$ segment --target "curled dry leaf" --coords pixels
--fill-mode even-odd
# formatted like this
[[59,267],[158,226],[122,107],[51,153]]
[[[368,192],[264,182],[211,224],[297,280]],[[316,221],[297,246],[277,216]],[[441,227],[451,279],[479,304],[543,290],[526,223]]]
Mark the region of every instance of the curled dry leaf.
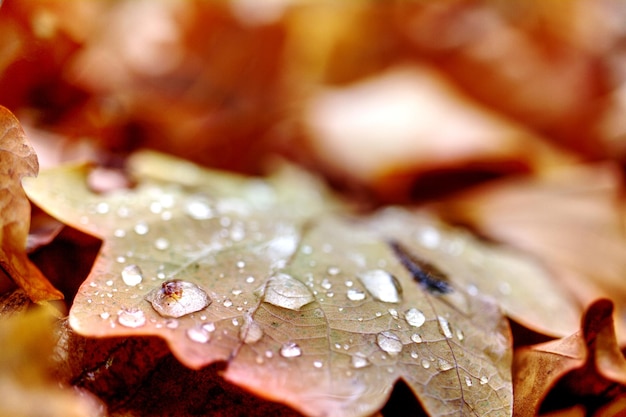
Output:
[[[543,277],[540,269],[516,257],[501,253],[457,232],[445,231],[433,219],[394,208],[368,217],[352,215],[327,196],[327,191],[313,180],[292,169],[263,181],[203,170],[189,163],[147,151],[131,156],[128,169],[136,174],[136,188],[97,194],[87,189],[88,166],[53,169],[25,185],[30,197],[53,216],[104,239],[103,248],[88,278],[79,290],[69,316],[70,325],[81,334],[91,336],[155,335],[167,340],[175,356],[188,367],[199,368],[217,361],[226,361],[225,378],[261,396],[286,403],[307,415],[364,416],[381,408],[398,378],[405,380],[430,414],[511,415],[511,343],[508,325],[492,295],[502,295],[502,288],[517,290],[506,276],[521,273]],[[534,286],[537,300],[546,287]],[[515,304],[502,303],[514,313]]]
[[20,181],[24,176],[36,176],[38,172],[38,166],[37,157],[32,148],[28,143],[25,135],[17,119],[5,108],[0,106],[0,186],[1,190],[0,197],[0,265],[17,285],[24,289],[30,298],[36,302],[59,299],[63,298],[62,294],[54,288],[36,267],[28,259],[26,253],[26,244],[30,220],[30,204],[23,191]]
[[515,353],[514,368],[515,406],[517,415],[536,415],[545,396],[557,384],[568,393],[570,403],[564,405],[571,406],[571,402],[583,402],[592,398],[591,406],[596,407],[601,404],[624,395],[626,383],[626,361],[617,343],[613,319],[613,302],[607,299],[600,299],[591,304],[584,316],[580,331],[568,337],[533,346],[521,348]]

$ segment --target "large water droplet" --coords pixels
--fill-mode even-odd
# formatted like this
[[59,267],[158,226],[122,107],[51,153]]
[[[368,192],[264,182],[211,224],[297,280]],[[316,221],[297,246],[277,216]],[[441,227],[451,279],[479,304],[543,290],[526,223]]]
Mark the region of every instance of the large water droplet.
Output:
[[130,308],[118,311],[118,322],[123,326],[131,328],[137,328],[143,326],[146,322],[146,318],[143,311],[136,308]]
[[353,355],[351,359],[351,365],[353,368],[357,368],[357,369],[366,367],[370,365],[371,363],[366,357],[361,354],[357,353],[358,354]]
[[210,339],[210,333],[201,327],[194,327],[187,329],[186,334],[189,339],[195,342],[200,343],[207,343]]
[[135,286],[142,282],[143,278],[142,271],[139,266],[135,265],[136,264],[132,264],[126,266],[121,273],[122,279],[125,284],[131,286]]
[[396,303],[400,302],[401,286],[395,277],[386,271],[379,269],[364,272],[357,275],[358,278],[372,296],[376,299],[385,302],[392,303]]
[[246,314],[244,317],[244,323],[240,329],[239,336],[242,341],[247,344],[252,344],[257,342],[263,337],[264,333],[262,329],[258,323],[254,320],[250,314]]
[[401,352],[403,345],[398,336],[391,332],[385,331],[377,334],[377,343],[380,348],[384,351],[392,355],[395,355]]
[[438,367],[441,371],[445,371],[449,370],[453,368],[453,365],[449,362],[443,359],[439,358],[438,361]]
[[314,301],[314,297],[305,284],[297,280],[290,275],[284,273],[280,273],[271,277],[264,288],[260,289],[263,294],[263,300],[268,303],[281,307],[293,310],[299,310],[301,307]]
[[405,312],[405,319],[409,325],[416,327],[421,327],[425,323],[426,319],[424,313],[419,310],[415,308],[411,308]]
[[280,350],[280,355],[286,358],[289,358],[298,357],[302,355],[302,351],[301,349],[296,343],[292,342],[288,342],[283,345],[282,346]]
[[204,290],[203,290],[195,284],[190,282],[179,280],[168,281],[163,282],[160,288],[155,289],[146,295],[146,299],[159,314],[165,317],[172,317],[177,318],[203,309],[211,303],[211,300]]
[[358,289],[350,288],[347,292],[347,298],[352,301],[360,301],[365,299],[366,295],[367,294],[363,291]]

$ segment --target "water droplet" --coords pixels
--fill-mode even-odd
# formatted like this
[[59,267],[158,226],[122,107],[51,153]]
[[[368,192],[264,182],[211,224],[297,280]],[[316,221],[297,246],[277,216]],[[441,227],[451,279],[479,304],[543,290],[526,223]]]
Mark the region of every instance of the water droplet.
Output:
[[107,319],[111,316],[110,315],[108,312],[104,312],[100,314],[100,317],[103,319]]
[[123,229],[115,229],[114,232],[114,236],[120,238],[122,238],[126,236],[126,231]]
[[459,341],[463,341],[464,339],[464,333],[461,329],[457,329],[456,331],[456,335]]
[[126,262],[126,258],[123,256],[119,256],[115,258],[118,263],[124,263]]
[[353,281],[349,280],[348,280],[346,281],[345,282],[345,286],[349,288],[353,286]]
[[168,319],[166,322],[166,327],[171,329],[175,329],[178,328],[179,324],[178,320],[172,319]]
[[145,222],[139,222],[134,226],[134,230],[136,234],[141,235],[146,235],[149,231],[149,227],[147,223]]
[[109,207],[108,203],[104,202],[101,202],[97,204],[96,208],[96,212],[100,214],[104,214],[108,213],[110,208]]
[[351,359],[351,365],[352,367],[357,369],[366,367],[370,365],[371,363],[366,357],[361,354],[356,353],[358,354],[353,355]]
[[441,240],[441,236],[436,229],[431,227],[427,227],[421,231],[417,237],[420,243],[424,246],[428,248],[433,249],[440,245]]
[[400,302],[401,287],[399,283],[395,277],[386,271],[379,269],[364,272],[357,275],[358,278],[372,296],[377,300],[390,303],[396,303]]
[[322,288],[327,289],[327,290],[331,288],[332,287],[332,283],[327,279],[325,278],[321,283]]
[[480,384],[483,385],[487,384],[489,380],[490,379],[486,376],[481,376],[479,380]]
[[233,302],[229,299],[225,299],[223,303],[224,307],[228,307],[227,308],[232,306],[233,304]]
[[186,203],[185,207],[185,211],[187,215],[194,219],[199,220],[204,220],[212,218],[214,215],[214,213],[209,200],[205,196],[201,195],[194,195],[189,198]]
[[414,351],[410,353],[410,355],[413,359],[417,359],[418,357],[418,353]]
[[313,362],[313,366],[318,369],[323,367],[323,362],[318,360]]
[[469,376],[465,376],[465,382],[468,387],[471,387],[473,384],[472,380]]
[[507,295],[511,294],[512,288],[509,282],[501,282],[498,286],[498,288],[499,292],[503,295]]
[[425,369],[429,369],[431,365],[429,361],[426,359],[422,359],[421,362],[422,367]]
[[377,343],[380,348],[384,351],[392,355],[395,355],[401,352],[403,345],[398,336],[391,332],[385,331],[377,334]]
[[280,273],[271,277],[264,289],[261,290],[263,294],[263,300],[268,303],[281,307],[293,310],[299,310],[301,307],[314,301],[315,299],[305,284],[297,280],[290,275],[284,273]]
[[425,316],[422,311],[415,308],[411,308],[405,312],[405,319],[409,325],[416,327],[420,327],[424,324],[426,320]]
[[170,244],[168,239],[162,237],[155,240],[154,245],[157,250],[165,250],[169,248]]
[[286,358],[289,358],[298,357],[302,355],[302,351],[301,349],[296,343],[292,342],[288,342],[283,345],[282,346],[280,350],[280,355]]
[[142,269],[141,271],[140,267],[134,264],[125,266],[121,273],[123,282],[129,286],[135,286],[142,282],[143,278]]
[[441,316],[437,316],[438,321],[440,329],[443,335],[447,338],[452,338],[453,336],[450,326],[449,322],[445,318]]
[[239,336],[242,341],[247,344],[252,344],[258,342],[263,337],[264,333],[262,329],[258,323],[247,313],[244,317],[244,323],[240,329]]
[[235,325],[235,327],[239,326],[240,322],[239,324],[239,319],[237,318],[233,318],[231,321],[234,327]]
[[389,314],[395,319],[398,319],[399,315],[397,311],[398,310],[391,308],[393,309],[388,309]]
[[236,267],[240,269],[241,269],[245,268],[246,264],[245,261],[244,261],[241,260],[236,262]]
[[203,290],[195,284],[190,282],[179,280],[168,281],[163,282],[160,288],[153,290],[146,295],[146,299],[159,314],[165,317],[172,317],[177,318],[203,309],[211,303],[211,300],[204,290]]
[[411,335],[411,340],[416,343],[422,343],[423,340],[420,334],[415,333]]
[[210,333],[205,330],[204,328],[200,327],[194,327],[187,329],[186,334],[189,339],[195,342],[200,343],[207,343],[210,339]]
[[208,332],[214,332],[216,329],[216,327],[214,323],[213,322],[209,322],[202,325],[202,328]]
[[340,272],[340,268],[336,267],[330,267],[327,269],[327,273],[332,276],[338,275]]
[[146,323],[146,319],[143,311],[136,308],[131,308],[127,309],[124,309],[118,312],[118,322],[123,326],[131,328],[137,328],[142,326]]
[[256,280],[255,279],[253,276],[249,276],[246,278],[246,282],[248,283],[252,283]]
[[449,362],[443,359],[439,358],[438,361],[438,367],[441,371],[445,371],[449,370],[453,368],[453,365]]
[[363,291],[358,289],[354,289],[352,288],[347,291],[347,297],[349,300],[356,301],[360,301],[365,299],[366,295],[367,294]]

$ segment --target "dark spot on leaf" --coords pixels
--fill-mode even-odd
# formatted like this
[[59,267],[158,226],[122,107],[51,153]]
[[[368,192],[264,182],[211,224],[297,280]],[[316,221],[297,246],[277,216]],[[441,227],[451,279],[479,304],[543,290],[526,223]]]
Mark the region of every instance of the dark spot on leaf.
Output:
[[405,268],[410,272],[416,282],[422,287],[431,293],[439,295],[449,293],[453,290],[451,286],[447,281],[446,275],[433,265],[421,259],[418,259],[414,254],[410,254],[400,243],[394,240],[389,240],[388,242],[394,254]]

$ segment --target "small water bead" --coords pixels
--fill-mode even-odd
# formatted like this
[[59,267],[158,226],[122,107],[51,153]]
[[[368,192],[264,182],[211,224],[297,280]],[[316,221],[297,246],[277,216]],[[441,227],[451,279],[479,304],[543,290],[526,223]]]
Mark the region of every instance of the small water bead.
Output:
[[410,354],[411,358],[416,359],[417,359],[419,355],[418,354],[417,352],[413,351]]
[[200,327],[194,327],[187,329],[186,334],[189,339],[195,342],[200,343],[207,343],[210,339],[210,333],[208,332],[204,329]]
[[229,299],[225,299],[223,303],[224,307],[230,308],[233,304],[233,302]]
[[126,258],[123,256],[120,256],[116,257],[116,262],[120,263],[124,263],[126,262]]
[[259,341],[263,337],[264,333],[262,329],[259,324],[250,317],[246,316],[244,319],[244,324],[240,329],[239,336],[242,341],[247,344],[253,344]]
[[236,262],[236,267],[240,269],[241,269],[245,268],[246,264],[245,261],[244,261],[241,260]]
[[202,328],[208,332],[214,332],[216,329],[216,327],[214,323],[213,322],[209,322],[202,325]]
[[461,329],[457,329],[456,331],[456,335],[459,341],[463,341],[465,336],[464,337],[464,333]]
[[489,382],[489,378],[486,376],[481,376],[479,380],[479,383],[482,385],[484,385],[488,383]]
[[203,309],[211,303],[211,300],[204,290],[203,290],[195,284],[190,282],[179,280],[168,281],[163,282],[160,288],[153,290],[146,295],[146,299],[159,314],[165,317],[170,317],[177,318]]
[[256,279],[252,276],[248,276],[246,279],[246,283],[253,283],[255,280]]
[[441,371],[445,371],[449,370],[453,368],[453,365],[449,362],[443,359],[439,358],[438,361],[438,367]]
[[402,351],[403,345],[398,336],[391,332],[385,331],[377,334],[377,343],[380,348],[384,351],[392,355],[396,355]]
[[417,238],[420,243],[424,246],[431,249],[435,249],[440,245],[441,241],[441,235],[435,228],[429,227],[424,229],[418,234]]
[[146,318],[143,311],[136,308],[130,308],[118,311],[118,321],[122,326],[132,328],[137,328],[143,326],[146,322]]
[[360,301],[365,299],[366,295],[367,294],[363,291],[358,289],[351,288],[347,291],[346,295],[349,300],[354,301]]
[[399,318],[399,314],[398,314],[397,310],[392,308],[393,309],[388,309],[388,313],[395,319],[397,319]]
[[309,255],[313,253],[313,251],[312,247],[308,245],[305,245],[301,247],[301,252],[306,255]]
[[264,301],[276,306],[293,310],[298,310],[305,305],[316,300],[305,284],[289,275],[284,273],[278,273],[270,278],[265,288],[261,289]]
[[332,287],[332,283],[327,279],[325,277],[324,281],[323,279],[320,285],[323,286],[321,287],[328,290],[329,289]]
[[97,204],[96,208],[96,212],[100,214],[105,214],[109,212],[110,208],[107,202],[101,202]]
[[287,358],[291,358],[298,357],[302,355],[302,351],[301,349],[296,343],[292,342],[288,342],[283,345],[282,345],[280,350],[279,352],[281,356]]
[[165,250],[169,248],[170,244],[169,240],[165,238],[161,237],[162,238],[157,238],[154,243],[155,248],[158,250]]
[[175,329],[178,328],[179,324],[178,320],[172,319],[168,319],[165,324],[167,328],[171,329]]
[[347,280],[346,282],[345,280],[345,285],[346,287],[351,288],[353,285],[353,281],[349,280]]
[[105,283],[106,285],[110,287],[111,286],[113,285],[113,280],[107,280]]
[[396,303],[400,302],[401,287],[396,278],[387,271],[379,269],[376,269],[357,274],[357,277],[365,287],[370,294],[377,300],[390,303]]
[[134,226],[134,230],[136,234],[141,235],[146,235],[149,231],[149,227],[147,223],[145,222],[139,222]]
[[239,319],[237,318],[233,318],[231,321],[234,327],[235,325],[235,327],[239,326],[240,322],[239,324]]
[[332,276],[336,276],[337,275],[341,272],[339,267],[330,267],[327,269],[327,273]]
[[423,340],[420,334],[415,333],[411,335],[411,340],[415,343],[422,343]]
[[106,320],[107,319],[111,316],[110,315],[108,312],[104,312],[100,314],[100,316],[101,318]]
[[437,316],[437,318],[441,332],[447,338],[452,338],[453,336],[448,320],[441,316]]
[[420,327],[426,322],[426,318],[422,311],[415,308],[411,308],[405,312],[405,319],[409,325],[416,327]]
[[115,237],[122,238],[126,236],[126,231],[123,229],[115,229],[113,234],[114,234]]
[[313,362],[313,366],[318,369],[322,368],[323,366],[323,362],[318,360]]
[[506,282],[501,282],[498,286],[498,291],[503,295],[510,295],[512,290],[510,283]]
[[469,387],[471,387],[473,385],[473,381],[472,380],[469,376],[465,376],[465,384]]
[[361,354],[357,353],[351,357],[351,366],[356,369],[358,369],[366,367],[370,365],[371,365],[371,363],[366,357]]
[[143,274],[141,268],[135,264],[131,264],[124,267],[121,273],[122,279],[125,284],[129,286],[135,286],[141,283],[143,279]]
[[199,220],[204,220],[209,219],[214,217],[214,212],[208,199],[208,198],[202,195],[194,195],[189,198],[186,202],[185,207],[185,213],[194,219]]
[[421,366],[425,369],[429,369],[431,365],[429,361],[426,359],[422,359],[421,362]]

